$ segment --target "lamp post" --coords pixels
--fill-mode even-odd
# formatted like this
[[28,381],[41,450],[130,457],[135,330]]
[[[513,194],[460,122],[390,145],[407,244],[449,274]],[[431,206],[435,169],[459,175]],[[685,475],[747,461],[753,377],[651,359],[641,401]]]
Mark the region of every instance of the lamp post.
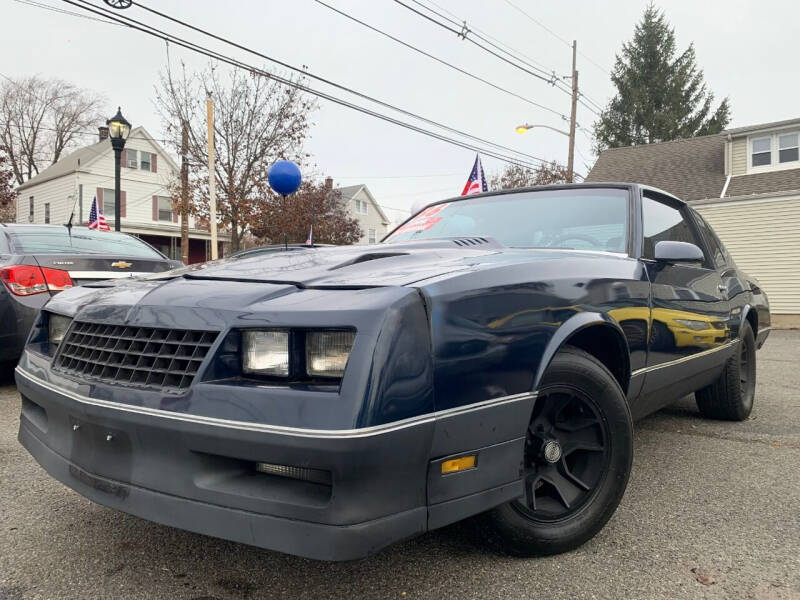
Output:
[[570,142],[570,149],[567,168],[568,181],[572,184],[573,178],[573,156],[572,152],[574,145],[574,136],[567,132],[547,125],[537,124],[526,124],[528,123],[519,125],[515,128],[515,131],[520,134],[524,134],[531,129],[536,128],[544,128],[561,134],[569,138]]
[[109,129],[109,135],[115,155],[115,197],[114,201],[115,211],[115,231],[120,231],[121,227],[121,185],[120,181],[121,177],[121,154],[130,131],[131,125],[122,115],[120,107],[118,107],[118,113],[106,122]]

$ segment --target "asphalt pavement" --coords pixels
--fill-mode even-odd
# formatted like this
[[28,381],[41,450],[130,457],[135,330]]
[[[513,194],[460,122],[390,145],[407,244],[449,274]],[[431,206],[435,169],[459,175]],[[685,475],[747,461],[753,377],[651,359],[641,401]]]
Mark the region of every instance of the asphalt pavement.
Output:
[[169,528],[94,505],[46,475],[17,442],[19,398],[11,380],[0,383],[0,599],[103,598],[250,599],[271,598],[531,598],[551,600],[581,598],[718,598],[772,600],[800,599],[800,331],[774,331],[758,358],[758,383],[755,410],[743,424],[701,420],[691,397],[637,424],[634,468],[626,495],[614,517],[600,534],[576,551],[550,558],[520,559],[496,554],[484,546],[469,520],[392,547],[369,559],[347,563],[324,563],[289,556]]

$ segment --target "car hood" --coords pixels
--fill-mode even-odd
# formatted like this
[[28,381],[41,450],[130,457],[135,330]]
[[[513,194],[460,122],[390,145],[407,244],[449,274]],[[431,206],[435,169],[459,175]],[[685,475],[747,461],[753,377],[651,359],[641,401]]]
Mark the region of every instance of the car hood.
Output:
[[455,239],[361,246],[345,246],[274,252],[248,257],[205,263],[146,277],[149,281],[179,277],[187,279],[246,281],[294,285],[300,287],[333,288],[399,286],[408,285],[437,276],[471,269],[482,262],[502,255],[510,251],[489,238],[471,238],[467,240]]

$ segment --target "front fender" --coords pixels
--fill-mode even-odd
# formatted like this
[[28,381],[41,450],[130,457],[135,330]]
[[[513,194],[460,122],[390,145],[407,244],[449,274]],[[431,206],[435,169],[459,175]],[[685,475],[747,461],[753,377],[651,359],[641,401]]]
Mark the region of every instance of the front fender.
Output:
[[[602,327],[604,335],[610,335],[616,342],[617,346],[616,350],[621,354],[622,363],[618,373],[615,373],[622,389],[627,392],[627,386],[630,375],[630,356],[627,342],[624,334],[618,323],[607,314],[595,312],[582,312],[575,314],[564,322],[556,331],[547,344],[543,353],[534,380],[533,390],[538,390],[542,379],[551,361],[560,350],[572,340],[576,340],[581,333],[592,327]],[[598,357],[602,362],[606,362],[602,357]],[[577,345],[582,346],[582,342]]]

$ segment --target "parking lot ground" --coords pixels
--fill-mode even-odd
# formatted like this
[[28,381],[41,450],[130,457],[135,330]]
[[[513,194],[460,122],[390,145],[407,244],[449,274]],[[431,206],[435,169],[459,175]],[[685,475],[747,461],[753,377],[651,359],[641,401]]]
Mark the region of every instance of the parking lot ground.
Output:
[[520,559],[499,555],[484,547],[469,520],[390,548],[369,559],[347,563],[323,563],[270,552],[161,526],[92,504],[47,476],[17,442],[19,399],[10,379],[0,386],[0,599],[113,598],[532,598],[552,600],[563,598],[718,598],[771,600],[800,599],[800,331],[774,331],[758,358],[758,384],[755,410],[745,423],[702,421],[691,397],[637,424],[634,470],[625,496],[615,516],[600,534],[575,552],[548,558]]

